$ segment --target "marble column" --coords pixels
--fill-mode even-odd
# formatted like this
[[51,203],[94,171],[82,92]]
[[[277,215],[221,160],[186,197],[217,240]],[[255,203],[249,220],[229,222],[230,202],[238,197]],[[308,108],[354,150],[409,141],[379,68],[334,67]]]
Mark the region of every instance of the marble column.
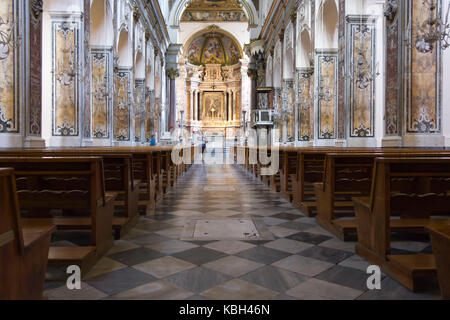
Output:
[[[296,39],[297,41],[297,11],[293,11],[295,12],[291,16],[291,21],[293,28],[293,44],[292,42],[293,50],[293,63],[292,67],[294,78],[293,92],[297,92],[298,84],[296,75],[297,63],[297,56],[296,52],[297,46]],[[294,93],[294,104],[293,115],[292,128],[294,135],[294,141],[298,141],[299,136],[297,128],[299,127],[298,117],[299,111],[298,105],[299,107],[298,95]]]
[[168,103],[169,109],[169,120],[168,124],[169,128],[175,128],[176,114],[176,79],[179,75],[179,71],[176,69],[168,69],[166,72],[169,83],[168,86],[169,95],[168,96],[169,99]]

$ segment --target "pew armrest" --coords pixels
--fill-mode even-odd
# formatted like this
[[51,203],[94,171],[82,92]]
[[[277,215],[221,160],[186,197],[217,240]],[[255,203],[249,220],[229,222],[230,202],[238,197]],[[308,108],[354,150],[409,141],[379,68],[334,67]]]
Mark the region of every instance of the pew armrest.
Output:
[[56,230],[56,226],[52,225],[45,221],[29,221],[27,218],[22,220],[23,225],[23,229],[24,246],[26,250],[30,249],[34,246],[40,243],[41,239],[46,238]]

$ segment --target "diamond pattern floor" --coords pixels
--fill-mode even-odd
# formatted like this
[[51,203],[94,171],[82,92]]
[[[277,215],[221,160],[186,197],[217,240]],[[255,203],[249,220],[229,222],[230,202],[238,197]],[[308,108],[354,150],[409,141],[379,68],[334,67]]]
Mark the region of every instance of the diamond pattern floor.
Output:
[[[388,277],[383,277],[382,290],[374,292],[366,290],[366,274],[367,262],[354,255],[354,244],[342,242],[318,226],[314,219],[307,218],[303,214],[237,166],[208,166],[196,165],[178,181],[177,185],[159,201],[154,212],[141,218],[137,226],[115,244],[109,253],[99,261],[83,280],[81,291],[68,291],[63,281],[47,281],[45,295],[51,299],[272,299],[440,299],[439,290],[435,285],[425,293],[414,294]],[[193,219],[217,219],[260,218],[276,240],[264,241],[211,240],[205,241],[180,241],[183,229]],[[413,243],[406,247],[404,243],[398,243],[398,250],[426,250],[428,245],[424,243]]]

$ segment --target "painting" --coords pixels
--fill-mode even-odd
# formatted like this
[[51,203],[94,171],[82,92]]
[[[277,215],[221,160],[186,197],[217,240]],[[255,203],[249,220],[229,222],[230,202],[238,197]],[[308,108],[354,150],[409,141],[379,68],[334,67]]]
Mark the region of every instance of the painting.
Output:
[[78,21],[69,20],[55,21],[52,22],[52,30],[53,50],[52,55],[53,71],[53,125],[52,136],[79,136],[79,74],[80,68],[79,63],[80,59],[79,54],[79,34],[80,26]]
[[13,22],[14,14],[14,0],[10,0],[8,1],[0,1],[0,133],[17,133],[19,130],[19,119],[18,108],[16,107],[15,84],[15,73],[14,58],[15,54]]
[[214,33],[206,33],[196,38],[188,45],[188,49],[186,51],[186,57],[190,64],[196,65],[211,64],[233,65],[238,64],[242,56],[240,48],[238,44],[226,35]]
[[206,39],[201,61],[206,64],[221,64],[225,62],[225,54],[222,42],[217,38],[216,37],[212,37]]
[[205,92],[203,95],[203,104],[202,119],[213,120],[225,120],[224,97],[223,92]]

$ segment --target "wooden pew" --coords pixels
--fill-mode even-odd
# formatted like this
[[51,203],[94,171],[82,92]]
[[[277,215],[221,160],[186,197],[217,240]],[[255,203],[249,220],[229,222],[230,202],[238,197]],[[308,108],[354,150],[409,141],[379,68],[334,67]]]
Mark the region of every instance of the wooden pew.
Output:
[[442,297],[446,300],[450,300],[450,235],[450,226],[444,226],[431,226],[427,227],[428,232],[430,233],[432,246],[433,248],[433,253],[435,257],[438,277],[441,290]]
[[298,168],[297,169],[298,159],[298,148],[284,148],[279,151],[282,155],[280,162],[280,192],[282,197],[289,201],[293,201],[294,195],[293,185],[293,181],[296,176]]
[[293,205],[297,208],[304,212],[307,216],[312,217],[316,208],[314,188],[314,183],[323,181],[323,178],[325,170],[325,160],[326,150],[322,150],[312,151],[309,149],[298,152],[297,159],[297,173],[291,177],[293,193]]
[[104,170],[105,188],[106,192],[114,192],[118,194],[118,197],[114,203],[114,206],[125,211],[117,214],[113,217],[113,227],[115,231],[117,239],[126,234],[129,230],[135,226],[138,220],[138,210],[139,188],[140,180],[135,179],[133,171],[134,169],[133,156],[123,150],[113,150],[102,148],[49,148],[47,149],[24,149],[4,150],[0,151],[0,157],[5,156],[9,156],[40,157],[44,156],[59,157],[68,157],[89,156],[102,157]]
[[[414,151],[410,149],[400,150],[389,150],[387,149],[383,151],[370,152],[343,152],[339,153],[335,152],[326,154],[325,165],[326,169],[324,175],[323,182],[314,184],[315,190],[317,213],[316,219],[318,223],[344,241],[356,240],[356,222],[353,218],[354,212],[352,197],[356,197],[369,196],[372,180],[373,166],[376,157],[417,157],[424,156],[426,157],[450,155],[447,151],[420,150]],[[348,219],[338,219],[344,217]]]
[[[450,158],[377,158],[375,162],[370,197],[357,197],[353,198],[356,214],[358,242],[356,246],[356,253],[375,265],[379,265],[385,273],[389,275],[414,292],[420,288],[421,281],[436,276],[436,263],[433,254],[391,255],[390,244],[391,232],[395,229],[399,232],[403,232],[425,234],[425,227],[435,226],[450,225],[450,218],[438,218],[434,216],[450,214]],[[401,219],[393,219],[394,214]]]
[[[11,167],[15,169],[18,196],[21,209],[26,209],[28,218],[23,221],[25,226],[40,224],[54,224],[59,230],[90,230],[90,246],[51,247],[49,253],[49,264],[57,266],[77,265],[81,267],[83,273],[87,272],[94,263],[111,248],[113,243],[112,230],[113,206],[117,193],[105,192],[104,180],[102,176],[103,170],[102,157],[44,157],[12,158],[2,157],[0,161],[0,167]],[[60,211],[55,213],[56,209]]]
[[16,183],[13,169],[9,168],[1,168],[0,173],[0,286],[0,300],[7,300],[18,299],[23,300],[38,299],[42,299],[43,292],[48,259],[49,248],[51,236],[55,229],[54,225],[48,224],[41,224],[29,225],[24,227],[20,216],[19,205],[16,190]]

